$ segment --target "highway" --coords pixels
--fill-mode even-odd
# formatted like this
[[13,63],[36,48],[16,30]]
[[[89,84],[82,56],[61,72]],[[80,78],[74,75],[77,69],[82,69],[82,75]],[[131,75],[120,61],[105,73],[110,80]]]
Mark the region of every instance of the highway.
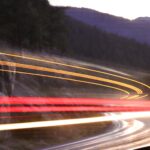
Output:
[[[105,87],[117,91],[123,95],[122,97],[118,94],[121,98],[133,99],[147,97],[148,95],[149,94],[144,91],[145,89],[149,90],[150,86],[142,82],[138,81],[132,77],[128,77],[126,74],[125,76],[112,73],[112,69],[107,68],[105,69],[109,71],[104,71],[104,66],[102,70],[88,67],[88,63],[87,65],[84,65],[80,62],[76,63],[78,64],[74,64],[73,65],[71,61],[69,65],[68,62],[59,62],[50,60],[45,60],[45,59],[28,56],[22,56],[17,54],[13,54],[5,53],[1,52],[2,57],[6,56],[9,57],[9,61],[3,60],[0,61],[1,66],[8,66],[10,67],[15,66],[17,70],[15,70],[16,75],[17,74],[22,74],[30,76],[36,76],[44,78],[51,78],[61,80],[66,80],[71,82],[75,82],[80,84],[89,84],[91,85]],[[1,69],[1,71],[10,73],[15,71],[10,69]],[[55,74],[55,77],[54,75],[52,76],[51,74]],[[66,75],[63,78],[62,75]],[[14,60],[15,57],[15,62]],[[27,63],[22,63],[25,62]]]
[[44,149],[42,150],[66,150],[64,149],[73,150],[81,150],[79,149],[88,150],[97,150],[99,149],[104,150],[108,149],[109,150],[114,150],[123,149],[121,150],[133,149],[142,147],[146,146],[150,146],[150,139],[149,135],[150,131],[149,126],[149,121],[147,121],[144,119],[141,119],[137,120],[119,121],[117,122],[116,120],[114,127],[113,127],[105,133],[101,135],[76,142],[71,143],[53,147]]
[[[31,54],[23,55],[12,53],[0,52],[1,58],[6,58],[0,60],[0,65],[3,66],[0,70],[2,72],[8,73],[13,73],[22,77],[27,77],[27,79],[39,77],[39,78],[43,78],[50,84],[49,87],[53,84],[53,81],[57,81],[59,86],[54,91],[59,91],[57,97],[50,94],[42,97],[37,94],[28,96],[29,95],[24,96],[24,92],[21,86],[17,86],[12,97],[1,97],[0,100],[1,110],[0,108],[1,119],[11,118],[11,122],[4,124],[0,124],[0,131],[25,129],[51,127],[53,126],[72,125],[90,123],[110,121],[114,121],[113,127],[106,132],[105,134],[76,142],[45,149],[45,150],[54,149],[62,150],[69,149],[77,150],[78,149],[115,149],[132,149],[150,143],[148,135],[150,131],[148,118],[150,117],[150,106],[147,100],[149,99],[150,87],[149,83],[145,83],[143,79],[139,80],[139,76],[135,76],[129,71],[125,72],[120,70],[114,69],[85,62],[64,58],[57,57],[33,56]],[[105,116],[84,118],[55,120],[34,120],[34,122],[20,122],[14,123],[12,119],[20,115],[23,119],[24,115],[30,117],[30,113],[48,113],[50,112],[103,112],[113,112],[113,114]],[[65,87],[60,88],[60,83]],[[5,114],[13,114],[13,116],[9,116]],[[66,87],[67,92],[63,92]],[[28,85],[24,85],[25,88]],[[33,87],[31,90],[34,91]],[[18,95],[18,91],[20,91]]]

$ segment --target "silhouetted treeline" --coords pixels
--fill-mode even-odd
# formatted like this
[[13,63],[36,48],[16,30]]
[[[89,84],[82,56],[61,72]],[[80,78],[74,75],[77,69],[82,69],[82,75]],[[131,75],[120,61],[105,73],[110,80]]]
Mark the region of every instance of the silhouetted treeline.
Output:
[[131,20],[116,16],[114,16],[110,14],[104,13],[94,10],[86,8],[80,8],[70,7],[66,9],[65,13],[75,19],[92,26],[96,26],[99,29],[101,29],[110,33],[113,33],[127,38],[134,39],[141,43],[146,43],[150,45],[150,17],[141,17],[134,19],[136,20]]
[[45,50],[50,53],[57,51],[64,52],[65,55],[71,54],[71,56],[76,57],[86,57],[103,61],[111,63],[111,62],[122,65],[145,69],[149,69],[150,59],[150,47],[145,44],[139,44],[138,42],[100,30],[93,26],[88,25],[74,19],[64,14],[64,9],[68,8],[53,7],[49,4],[48,0],[0,0],[0,42],[4,42],[8,45],[19,48],[28,49],[36,52],[40,50]]
[[16,47],[30,49],[40,49],[49,48],[64,49],[65,47],[65,28],[63,20],[63,14],[64,14],[62,9],[59,9],[55,7],[50,6],[48,0],[0,0],[0,41],[3,42],[3,41],[7,44],[11,46]]
[[97,28],[93,26],[90,26],[74,19],[69,17],[66,20],[66,26],[67,24],[69,30],[68,35],[69,44],[68,47],[68,52],[66,53],[70,53],[73,56],[86,57],[99,60],[100,61],[124,65],[128,67],[134,67],[142,69],[146,69],[149,70],[150,68],[150,48],[149,46],[145,44],[141,44],[133,40],[121,37],[114,34],[108,33]]

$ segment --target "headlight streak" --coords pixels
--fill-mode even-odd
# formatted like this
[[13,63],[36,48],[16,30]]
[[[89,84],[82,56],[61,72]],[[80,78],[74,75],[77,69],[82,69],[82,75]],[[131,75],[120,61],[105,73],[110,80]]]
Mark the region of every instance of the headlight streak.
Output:
[[[117,77],[123,79],[134,82],[135,83],[137,83],[146,87],[149,89],[150,89],[150,86],[148,85],[133,79],[128,78],[121,76],[110,73],[105,72],[97,70],[87,68],[79,66],[67,64],[60,62],[62,63],[53,61],[45,60],[44,60],[38,57],[38,58],[25,55],[21,56],[17,54],[9,54],[11,53],[7,54],[9,53],[0,52],[1,55],[3,55],[11,57],[24,59],[33,60],[39,62],[43,62],[49,64],[54,64],[68,67],[73,68],[84,70],[86,70],[92,72],[97,72],[97,73],[109,75],[113,77]],[[120,99],[125,99],[123,98],[129,95],[127,95],[123,97]],[[141,96],[143,99],[143,95]],[[145,96],[144,97],[149,96],[147,95]]]
[[[124,150],[129,149],[127,150],[132,149],[133,149],[133,144],[135,147],[135,143],[138,142],[142,141],[143,138],[141,138],[141,140],[136,141],[135,139],[139,138],[137,137],[143,137],[144,134],[147,134],[148,130],[144,130],[144,128],[146,128],[145,124],[142,122],[138,120],[134,120],[136,119],[129,121],[125,122],[127,123],[127,128],[123,128],[122,126],[123,131],[117,133],[113,135],[114,142],[112,142],[111,135],[110,137],[106,136],[106,140],[105,138],[101,139],[105,142],[101,142],[100,140],[100,145],[97,141],[93,142],[92,141],[93,146],[89,144],[89,146],[84,150],[98,149],[96,148],[101,147],[103,149],[107,149],[106,146],[107,145],[109,145],[113,150],[120,149],[126,149]],[[128,137],[123,139],[125,140],[123,140],[119,140],[118,136],[119,138],[120,136],[120,139],[123,137]],[[118,141],[122,141],[123,144],[122,144]],[[116,140],[116,144],[114,146],[114,143]],[[74,147],[77,149],[77,146]]]
[[94,72],[102,74],[109,75],[115,77],[116,77],[130,81],[140,84],[148,88],[149,90],[150,88],[150,86],[144,83],[140,82],[136,80],[121,76],[114,74],[101,71],[87,68],[79,66],[71,65],[63,63],[61,63],[53,61],[46,60],[39,58],[32,57],[26,56],[22,56],[15,54],[9,54],[11,53],[7,54],[9,53],[0,52],[0,55],[4,55],[6,56],[19,58],[24,59],[33,60],[39,62],[43,62],[49,64],[54,64],[62,66],[64,66],[77,69],[86,70],[92,72]]
[[128,99],[134,99],[139,97],[139,95],[134,95],[127,98]]
[[[103,84],[92,82],[81,80],[71,78],[67,78],[63,77],[53,76],[42,74],[32,73],[21,71],[15,71],[16,74],[21,74],[34,76],[43,77],[57,79],[70,81],[74,82],[83,83],[94,85],[105,87],[117,90],[122,92],[126,94],[130,94],[128,91],[115,87]],[[15,72],[11,70],[0,69],[0,71],[9,72]]]
[[120,98],[121,99],[126,99],[130,96],[128,95],[126,95]]
[[135,112],[131,113],[123,113],[119,115],[108,116],[98,117],[87,118],[73,119],[62,120],[48,121],[31,122],[23,123],[19,123],[5,124],[1,124],[0,127],[0,131],[13,130],[23,129],[36,128],[46,127],[63,126],[69,125],[84,124],[91,123],[102,122],[111,121],[122,120],[126,120],[138,118],[146,118],[150,117],[150,112]]
[[148,96],[148,94],[144,95],[143,95],[139,97],[134,98],[135,100],[138,99],[142,99]]
[[[129,89],[132,90],[137,93],[137,94],[130,97],[130,91],[123,90],[123,89],[103,84],[81,80],[74,79],[70,78],[60,77],[34,73],[21,71],[15,71],[16,72],[14,73],[29,75],[43,77],[58,79],[65,80],[82,83],[106,87],[117,90],[123,92],[127,95],[121,98],[123,99],[128,97],[130,99],[143,98],[147,96],[148,96],[148,94],[144,95],[141,94],[145,93],[141,89],[129,84],[118,81],[108,79],[95,76],[91,75],[78,73],[64,70],[60,70],[51,68],[44,67],[18,63],[15,62],[1,61],[0,62],[1,65],[12,66],[12,64],[19,68],[29,69],[39,71],[54,73],[66,75],[88,79],[109,83],[121,86]],[[91,118],[72,119],[66,120],[47,121],[35,122],[24,123],[10,124],[0,125],[0,130],[6,130],[21,129],[28,128],[45,127],[52,126],[65,125],[69,125],[67,122],[70,120],[74,120],[76,121],[71,123],[75,124],[92,123],[94,123],[93,120],[85,120],[88,119],[94,119],[93,117]],[[1,52],[0,53],[2,55],[18,58],[36,61],[37,62],[41,62],[49,64],[54,64],[58,65],[72,68],[77,69],[84,70],[101,74],[108,75],[114,77],[115,77],[129,81],[132,81],[133,83],[137,83],[149,89],[150,89],[150,86],[138,81],[122,76],[116,75],[114,74],[88,68],[61,63],[53,61],[50,61],[32,57],[26,56],[21,56],[14,54],[9,54]],[[68,109],[68,107],[53,107],[53,111],[58,111],[58,109],[59,108],[59,112],[60,111],[64,111],[62,108],[65,108],[65,111],[75,111],[81,111],[81,107],[83,111],[88,111],[85,109],[89,109],[91,111],[105,111],[105,109],[109,110],[114,112],[114,110],[118,111],[122,110],[127,111],[135,111],[135,109],[133,106],[129,107],[117,106],[106,106],[102,108],[101,106],[95,107],[88,106],[90,107],[85,106],[79,107],[76,106]],[[32,107],[17,107],[19,113],[21,110],[24,111],[32,112],[35,109],[37,112],[41,112],[34,106]],[[137,112],[138,111],[149,111],[150,109],[149,110],[150,107],[142,106],[144,107],[136,107]],[[3,110],[7,113],[9,109],[12,113],[15,109],[16,112],[16,107],[8,107],[10,108],[6,111],[4,107],[3,106]],[[43,108],[40,110],[45,111],[50,110],[50,108],[52,112],[52,107],[38,107],[39,108]],[[0,71],[10,72],[14,72],[14,71],[10,70],[6,70],[0,69]],[[103,118],[101,117],[95,117],[95,119],[100,119],[99,121],[94,121],[99,122],[103,121],[99,118]],[[46,123],[49,123],[45,126],[46,125],[41,125]],[[0,111],[3,111],[0,107]],[[14,126],[12,127],[8,126],[10,125]],[[84,122],[83,123],[83,119],[85,119]],[[104,118],[106,117],[105,115]],[[20,127],[18,126],[21,125]]]
[[62,70],[60,70],[49,68],[38,66],[29,65],[25,64],[10,62],[4,61],[0,61],[0,64],[3,65],[12,66],[13,63],[16,67],[27,69],[31,69],[34,70],[47,72],[60,74],[72,76],[77,77],[88,79],[94,80],[96,81],[100,81],[113,84],[116,85],[117,85],[130,89],[134,91],[138,94],[143,94],[143,91],[140,89],[136,87],[129,84],[124,83],[117,81],[108,79],[95,76],[84,74],[73,72]]

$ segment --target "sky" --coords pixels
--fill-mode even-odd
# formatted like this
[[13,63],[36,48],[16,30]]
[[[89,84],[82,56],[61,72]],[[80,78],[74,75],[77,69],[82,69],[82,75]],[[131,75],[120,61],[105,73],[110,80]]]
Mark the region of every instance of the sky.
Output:
[[150,0],[49,0],[51,5],[60,6],[66,6],[81,7],[90,8],[96,10],[100,12],[111,14],[113,15],[122,17],[127,18],[131,20],[140,17],[150,17]]

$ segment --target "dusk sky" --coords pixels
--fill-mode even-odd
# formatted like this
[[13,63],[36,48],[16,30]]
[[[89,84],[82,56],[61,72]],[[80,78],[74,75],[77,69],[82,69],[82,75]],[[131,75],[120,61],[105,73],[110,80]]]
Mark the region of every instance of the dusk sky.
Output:
[[119,16],[130,19],[134,19],[138,17],[144,17],[149,16],[150,18],[150,0],[49,0],[51,4],[51,5],[60,6],[65,6],[82,7],[94,9],[98,11],[111,14],[117,16]]

